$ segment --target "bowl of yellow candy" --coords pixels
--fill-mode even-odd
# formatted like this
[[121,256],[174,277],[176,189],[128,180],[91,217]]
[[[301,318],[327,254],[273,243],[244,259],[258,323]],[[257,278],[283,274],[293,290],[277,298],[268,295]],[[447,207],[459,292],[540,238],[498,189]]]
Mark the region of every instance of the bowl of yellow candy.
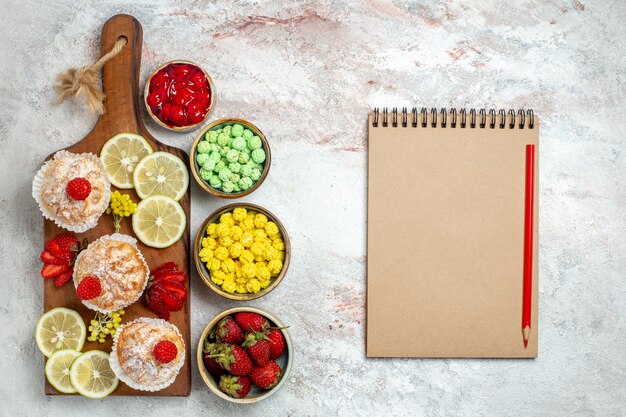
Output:
[[209,288],[225,298],[242,301],[255,299],[264,296],[278,286],[286,273],[290,262],[290,242],[284,226],[272,213],[260,206],[247,203],[236,203],[222,207],[211,214],[203,223],[197,233],[194,245],[194,258],[196,267],[200,276]]

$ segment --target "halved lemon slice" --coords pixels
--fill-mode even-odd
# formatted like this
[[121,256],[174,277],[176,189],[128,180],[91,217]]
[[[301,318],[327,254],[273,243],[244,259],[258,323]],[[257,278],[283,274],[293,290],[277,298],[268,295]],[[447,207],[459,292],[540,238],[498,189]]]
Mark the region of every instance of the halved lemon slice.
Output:
[[62,307],[52,309],[43,315],[42,315],[38,322],[36,329],[36,343],[40,350],[46,357],[50,357],[54,352],[65,349],[80,351],[84,345],[86,334],[86,328],[84,322],[79,313],[73,310]]
[[138,162],[153,152],[152,148],[145,138],[139,135],[130,133],[120,133],[107,141],[101,149],[100,157],[105,167],[108,176],[111,183],[117,187],[123,189],[131,189],[134,187],[133,180],[133,172]]
[[170,246],[179,240],[185,230],[186,224],[186,216],[184,211],[180,204],[171,198],[159,195],[143,199],[137,206],[137,210],[132,217],[132,223],[133,229],[137,237],[146,245],[157,248],[165,248]]
[[156,152],[145,157],[137,164],[133,173],[133,180],[136,191],[140,198],[144,199],[151,196],[160,195],[168,197],[178,201],[183,197],[187,190],[189,182],[189,176],[187,168],[184,162],[179,158],[174,155],[167,152]]
[[109,354],[98,350],[92,350],[82,354],[73,361],[70,370],[70,380],[77,392],[84,396],[97,399],[106,397],[110,394],[117,388],[119,381],[109,364]]
[[70,349],[66,349],[54,352],[45,364],[45,374],[48,381],[58,392],[69,394],[77,392],[70,380],[70,367],[75,358],[81,355],[81,353]]

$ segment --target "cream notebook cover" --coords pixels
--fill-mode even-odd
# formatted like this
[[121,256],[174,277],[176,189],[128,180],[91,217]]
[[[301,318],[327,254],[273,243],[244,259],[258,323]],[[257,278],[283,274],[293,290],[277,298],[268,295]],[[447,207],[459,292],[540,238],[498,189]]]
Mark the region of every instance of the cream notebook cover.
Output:
[[532,293],[532,322],[528,348],[524,347],[521,325],[522,313],[525,207],[525,146],[535,144],[537,162],[539,120],[532,112],[455,111],[384,111],[369,114],[367,294],[367,357],[438,357],[533,358],[537,356],[538,340],[537,314],[538,260],[537,256],[538,194],[538,166],[536,161],[534,180],[534,219]]

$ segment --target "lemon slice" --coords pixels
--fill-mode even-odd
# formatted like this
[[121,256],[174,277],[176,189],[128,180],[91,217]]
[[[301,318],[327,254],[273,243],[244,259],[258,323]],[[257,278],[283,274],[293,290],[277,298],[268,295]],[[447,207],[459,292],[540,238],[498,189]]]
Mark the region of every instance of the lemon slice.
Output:
[[81,355],[81,353],[70,349],[66,349],[54,352],[45,364],[45,374],[48,381],[58,392],[69,394],[77,392],[70,380],[70,367],[75,358]]
[[111,183],[117,187],[123,189],[131,189],[134,187],[133,180],[133,172],[137,163],[145,157],[153,152],[152,148],[145,138],[139,135],[130,133],[120,133],[107,141],[101,149],[100,158],[103,162],[107,174]]
[[109,354],[98,350],[92,350],[82,354],[73,361],[70,370],[70,380],[77,392],[84,396],[97,399],[106,397],[110,394],[117,388],[119,381],[110,366],[109,361]]
[[137,209],[132,218],[132,223],[133,229],[137,237],[146,245],[157,248],[165,248],[170,246],[179,240],[185,230],[186,224],[186,216],[184,210],[178,202],[168,197],[158,195],[144,199],[137,205]]
[[178,201],[183,197],[187,190],[189,182],[189,176],[187,168],[184,162],[179,158],[167,152],[155,152],[142,159],[136,166],[133,175],[133,179],[136,191],[140,198],[144,199],[151,196],[160,195],[168,197]]
[[42,315],[37,324],[36,331],[36,343],[42,353],[48,358],[56,351],[64,349],[69,349],[77,351],[81,350],[85,341],[86,333],[86,328],[83,319],[76,311],[61,307],[53,309]]

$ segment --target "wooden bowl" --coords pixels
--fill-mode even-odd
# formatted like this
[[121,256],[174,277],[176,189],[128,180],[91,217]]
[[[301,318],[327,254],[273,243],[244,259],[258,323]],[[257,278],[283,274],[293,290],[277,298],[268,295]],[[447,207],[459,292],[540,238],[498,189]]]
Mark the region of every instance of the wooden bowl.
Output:
[[[207,121],[210,115],[215,107],[216,97],[215,87],[211,77],[201,66],[194,62],[186,60],[176,60],[172,61],[168,61],[160,66],[149,76],[144,89],[144,104],[148,113],[155,122],[160,126],[170,131],[182,133],[188,132],[196,129]],[[208,82],[211,93],[211,98],[208,110],[203,120],[195,124],[181,127],[170,126],[161,121],[152,111],[147,102],[147,100],[149,93],[149,88],[152,77],[159,71],[166,66],[170,64],[175,64],[177,63],[190,64],[200,68],[203,72]]]
[[[189,155],[190,161],[190,165],[193,176],[202,189],[211,194],[217,197],[231,199],[240,198],[248,195],[255,191],[265,180],[269,171],[271,163],[271,153],[268,141],[265,136],[256,126],[249,122],[242,119],[234,118],[223,118],[212,122],[203,128],[198,134],[194,140]],[[262,147],[266,154],[266,159],[263,164],[263,171],[260,178],[247,190],[236,193],[226,193],[212,187],[200,177],[199,173],[200,167],[196,161],[197,145],[204,137],[207,132],[214,129],[218,129],[222,126],[228,124],[236,124],[240,124],[254,132],[262,140]]]
[[[197,270],[204,283],[212,290],[219,295],[226,298],[239,301],[247,301],[259,298],[269,293],[280,284],[288,269],[290,261],[291,251],[289,238],[285,228],[278,218],[266,209],[258,205],[247,203],[233,203],[220,208],[207,217],[198,230],[194,244],[194,259]],[[256,293],[243,294],[235,293],[231,294],[221,289],[222,288],[211,281],[210,272],[204,263],[200,260],[199,253],[201,249],[201,241],[206,235],[206,229],[209,224],[218,222],[221,214],[232,211],[239,206],[248,210],[252,210],[266,215],[269,220],[274,222],[278,226],[284,242],[285,250],[285,257],[283,263],[283,267],[278,276],[272,278],[269,285],[265,288]]]
[[[227,310],[221,313],[211,320],[204,330],[199,340],[197,351],[197,364],[202,378],[209,389],[218,396],[228,401],[241,404],[248,404],[255,403],[267,398],[277,392],[288,377],[290,373],[293,361],[293,348],[290,336],[284,324],[274,315],[266,311],[252,307],[239,307]],[[257,387],[253,386],[249,394],[243,398],[234,398],[227,395],[218,388],[219,379],[218,381],[206,370],[203,360],[203,350],[205,341],[213,327],[225,316],[233,314],[239,312],[254,312],[266,317],[273,327],[280,327],[286,341],[286,349],[282,356],[276,360],[283,372],[282,378],[275,387],[269,390],[263,390]]]

